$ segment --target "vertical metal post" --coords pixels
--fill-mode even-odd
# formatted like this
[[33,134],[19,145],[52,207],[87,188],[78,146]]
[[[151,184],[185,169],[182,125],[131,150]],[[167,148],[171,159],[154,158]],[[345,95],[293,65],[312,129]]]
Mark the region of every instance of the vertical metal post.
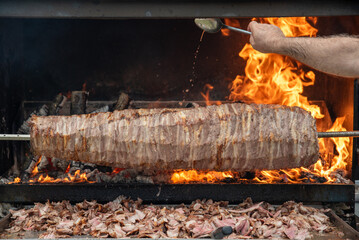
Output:
[[[359,79],[354,80],[354,97],[353,122],[353,130],[359,130]],[[358,140],[357,138],[353,138],[353,145],[352,164],[352,180],[354,181],[359,178],[358,160]]]

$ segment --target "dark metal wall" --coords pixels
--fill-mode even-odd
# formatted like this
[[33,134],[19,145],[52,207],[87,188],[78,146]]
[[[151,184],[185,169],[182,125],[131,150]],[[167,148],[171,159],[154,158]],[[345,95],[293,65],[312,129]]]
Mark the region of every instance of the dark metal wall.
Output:
[[[194,86],[185,97],[187,98],[202,99],[200,92],[206,83],[216,84],[222,87],[221,92],[226,92],[218,98],[223,98],[228,95],[227,86],[228,82],[221,84],[226,80],[234,79],[244,62],[239,59],[238,52],[248,40],[247,36],[238,35],[228,38],[218,34],[205,34],[198,56],[195,69],[193,70],[194,55],[202,32],[195,26],[192,20],[97,20],[21,19],[0,19],[4,26],[18,25],[14,27],[1,29],[5,37],[19,35],[14,41],[9,43],[22,52],[21,59],[14,59],[12,66],[17,65],[17,74],[16,79],[22,79],[18,83],[23,85],[24,95],[27,100],[48,100],[60,92],[65,93],[69,91],[81,89],[85,82],[89,91],[91,100],[109,100],[117,97],[118,91],[126,91],[134,98],[153,100],[175,99],[182,100],[184,90],[190,88],[190,78],[195,80]],[[3,45],[4,49],[10,47]]]
[[[0,96],[0,133],[11,133],[16,132],[17,125],[17,121],[13,121],[17,118],[18,111],[21,102],[24,98],[23,79],[23,32],[22,25],[15,21],[3,22],[5,21],[0,21]],[[0,141],[0,174],[13,165],[13,151],[15,143]]]

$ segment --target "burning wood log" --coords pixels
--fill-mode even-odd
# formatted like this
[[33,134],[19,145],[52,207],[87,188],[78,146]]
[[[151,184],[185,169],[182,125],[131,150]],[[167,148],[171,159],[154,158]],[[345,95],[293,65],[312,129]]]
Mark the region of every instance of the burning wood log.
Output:
[[222,105],[187,109],[147,109],[115,111],[114,113],[102,113],[86,115],[68,116],[33,117],[32,121],[31,144],[35,153],[50,156],[114,167],[133,168],[137,170],[158,168],[167,170],[174,169],[228,170],[243,171],[258,169],[270,169],[289,168],[312,165],[318,158],[318,142],[315,121],[307,111],[297,107],[288,107],[272,105],[250,105],[235,103]]
[[121,93],[116,102],[113,104],[106,105],[91,112],[92,113],[109,112],[109,111],[122,110],[128,108],[130,100],[129,95],[125,93]]
[[89,93],[85,91],[72,91],[71,96],[71,108],[70,110],[71,114],[81,114],[86,113],[86,106],[87,100]]
[[[13,142],[14,156],[14,163],[13,165],[7,174],[10,176],[12,175],[19,176],[20,174],[20,169],[26,169],[25,172],[27,172],[29,167],[35,166],[36,160],[34,159],[32,154],[25,156],[25,158],[20,160],[20,164],[17,155],[17,148],[15,144]],[[40,107],[40,108],[33,111],[30,115],[23,123],[20,127],[17,132],[19,134],[26,134],[30,133],[30,125],[31,117],[35,115],[40,116],[47,116],[48,114],[49,109],[47,105],[45,104]],[[20,155],[21,159],[25,155]]]
[[49,111],[49,109],[47,105],[45,103],[44,105],[39,108],[39,109],[32,112],[25,122],[22,124],[17,132],[17,133],[22,134],[26,134],[30,133],[30,125],[29,125],[31,121],[31,117],[35,115],[38,116],[47,116]]
[[92,113],[108,112],[110,111],[110,106],[108,105],[106,105],[102,107],[97,109],[96,110],[91,112]]
[[60,109],[63,107],[67,100],[67,98],[60,93],[56,96],[54,101],[52,101],[49,105],[48,115],[57,115]]
[[[31,121],[31,117],[34,115],[41,116],[53,115],[57,115],[59,111],[64,105],[67,100],[67,98],[60,93],[54,99],[51,103],[43,105],[41,108],[32,112],[28,118],[22,125],[19,129],[18,132],[19,134],[30,133],[30,129],[29,122]],[[31,154],[26,154],[25,159],[21,161],[22,163],[22,168],[25,169],[25,175],[23,177],[27,178],[29,174],[31,174],[33,170],[36,166],[38,163],[39,156],[34,156]],[[45,162],[42,163],[40,161],[39,165],[41,164],[41,168],[46,168],[48,163],[47,159],[48,158],[44,157],[40,159]],[[25,154],[20,155],[24,156]]]
[[127,108],[128,108],[130,100],[129,95],[125,93],[121,93],[114,107],[113,106],[113,111],[116,110],[123,110]]

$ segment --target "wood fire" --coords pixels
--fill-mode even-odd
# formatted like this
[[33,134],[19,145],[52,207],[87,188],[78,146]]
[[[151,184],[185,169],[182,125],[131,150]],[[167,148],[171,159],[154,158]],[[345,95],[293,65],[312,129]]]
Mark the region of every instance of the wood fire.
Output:
[[[274,54],[263,54],[253,49],[248,42],[239,53],[239,56],[246,61],[245,75],[238,75],[233,81],[230,86],[229,100],[251,103],[279,104],[289,106],[298,106],[310,112],[315,119],[321,119],[325,117],[318,105],[311,104],[303,93],[304,87],[314,85],[315,81],[315,74],[311,71],[305,71],[302,64],[282,55]],[[259,183],[274,183],[283,182],[290,183],[313,182],[318,182],[318,178],[323,182],[329,183],[334,182],[340,182],[342,177],[346,175],[346,168],[350,159],[348,149],[350,145],[350,138],[330,138],[335,145],[337,153],[333,158],[327,156],[323,159],[318,159],[317,163],[308,168],[300,167],[302,168],[289,169],[256,171],[256,177],[252,180]],[[281,28],[284,34],[289,37],[309,36],[308,37],[316,36],[317,29],[311,25],[316,23],[318,18],[292,17],[286,18],[263,18],[253,19],[263,23],[273,24]],[[212,173],[196,173],[178,170],[175,174],[173,183],[179,183],[200,182],[205,181],[201,176]],[[345,117],[341,117],[336,120],[332,127],[325,129],[317,128],[323,131],[345,131],[343,124]],[[326,152],[331,149],[331,144],[323,139],[319,139],[320,152]],[[232,26],[240,27],[238,20],[233,19],[225,19],[225,23]],[[206,85],[207,90],[205,94],[201,93],[207,103],[209,101],[209,91],[213,90],[212,85]],[[222,29],[222,34],[228,36],[230,33],[228,29]],[[221,174],[216,173],[204,179],[211,179]],[[316,177],[308,178],[308,174]],[[329,114],[326,118],[330,118]]]

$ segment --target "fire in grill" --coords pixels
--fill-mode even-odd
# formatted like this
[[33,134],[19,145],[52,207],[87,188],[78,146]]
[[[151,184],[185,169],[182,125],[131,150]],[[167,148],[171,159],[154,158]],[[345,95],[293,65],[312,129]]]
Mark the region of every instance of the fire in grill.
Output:
[[[310,112],[317,121],[320,126],[317,126],[319,131],[346,131],[342,126],[346,118],[338,118],[332,127],[329,119],[329,114],[324,111],[322,106],[311,103],[302,95],[303,87],[314,84],[315,75],[312,71],[305,72],[299,63],[294,63],[288,59],[279,55],[267,54],[262,54],[255,51],[247,44],[240,53],[241,57],[247,60],[246,72],[246,76],[237,76],[230,86],[231,91],[229,99],[235,101],[239,100],[248,103],[256,103],[279,104],[293,106],[299,106]],[[239,174],[233,171],[208,173],[199,171],[201,168],[185,171],[180,169],[188,169],[188,167],[184,166],[174,171],[173,175],[164,181],[175,183],[206,181],[228,181],[241,182],[243,178],[246,181],[251,181],[264,183],[283,182],[288,182],[292,183],[301,182],[345,182],[342,176],[347,175],[349,156],[348,146],[350,145],[349,138],[332,138],[330,141],[322,139],[319,140],[320,152],[320,160],[308,168],[304,167],[309,164],[303,164],[297,169],[284,169],[284,162],[280,170],[269,171],[267,170],[259,171],[266,168],[258,165],[254,174]],[[272,23],[278,25],[284,29],[287,36],[303,36],[307,35],[314,36],[317,30],[308,23],[305,18],[268,18],[258,20]],[[64,171],[70,169],[68,180],[85,181],[84,172],[79,169],[72,171],[71,165],[68,169],[68,164],[64,164]],[[60,181],[52,178],[50,176],[37,174],[39,182],[43,182]],[[335,141],[336,149],[339,155],[332,157],[332,145],[331,141]],[[35,159],[34,164],[49,160],[44,155],[43,157]],[[232,25],[236,25],[236,22],[226,19],[226,23]],[[209,91],[202,95],[209,100]],[[307,18],[312,22],[316,22],[316,18]],[[212,90],[214,89],[210,85],[206,85]],[[19,182],[22,180],[17,178],[15,182]],[[223,34],[228,34],[224,29]],[[101,161],[100,158],[93,161]],[[36,170],[32,175],[36,176]],[[176,168],[172,165],[170,169]],[[325,121],[325,125],[320,123]],[[109,174],[113,171],[109,169]],[[118,169],[113,172],[119,172]],[[297,67],[298,71],[294,71]]]
[[[143,196],[144,202],[159,203],[189,203],[197,198],[212,198],[216,201],[225,199],[235,204],[251,195],[255,201],[267,201],[281,204],[288,199],[307,202],[353,202],[354,186],[349,180],[351,167],[349,150],[350,144],[349,138],[317,139],[317,131],[345,131],[343,125],[345,118],[338,118],[333,125],[323,102],[319,104],[308,100],[303,93],[303,87],[314,84],[315,74],[287,58],[271,54],[263,55],[246,45],[240,53],[240,57],[246,60],[245,76],[237,76],[230,85],[230,94],[226,100],[244,103],[224,103],[216,100],[216,106],[176,109],[169,109],[160,102],[150,103],[161,109],[130,109],[114,112],[67,116],[33,116],[32,143],[37,156],[25,155],[31,162],[20,175],[15,170],[8,181],[14,185],[0,185],[1,200],[23,202],[70,199],[75,202],[86,199],[112,200],[120,194],[135,198]],[[231,213],[236,214],[234,222],[223,215],[219,216],[217,210],[227,213],[228,207],[208,209],[221,203],[209,201],[196,201],[188,208],[182,207],[190,216],[212,215],[213,219],[206,223],[199,219],[195,219],[195,224],[201,223],[212,230],[185,226],[191,219],[186,218],[182,227],[165,221],[153,236],[172,237],[205,237],[222,223],[233,225],[236,235],[295,237],[301,230],[284,221],[284,228],[269,229],[276,231],[268,234],[267,224],[263,224],[263,216],[271,223],[274,216],[285,219],[291,214],[301,217],[298,213],[309,212],[304,214],[320,231],[329,227],[315,224],[324,217],[313,209],[294,203],[285,204],[279,214],[271,207],[265,203],[241,205]],[[151,233],[141,231],[143,216],[137,210],[148,213],[154,210],[157,216],[164,217],[176,213],[175,209],[163,210],[158,206],[148,208],[127,200],[122,205],[112,209],[113,202],[106,205],[86,202],[81,203],[101,215],[103,221],[109,220],[107,211],[123,211],[130,222],[103,224],[96,229],[96,219],[91,218],[78,222],[53,221],[49,218],[48,225],[37,224],[36,228],[48,228],[50,233],[71,235],[79,232],[80,227],[93,228],[92,236],[104,236],[103,227],[107,225],[108,234],[113,237],[135,236],[141,237]],[[283,28],[287,36],[314,36],[317,31],[302,18],[269,18],[257,20],[276,24]],[[24,228],[29,224],[20,216],[27,213],[36,219],[44,209],[61,208],[69,210],[72,214],[85,209],[63,202],[59,203],[36,204],[36,208],[14,212],[14,223]],[[85,100],[78,107],[71,105],[70,110],[78,109],[77,114],[84,113]],[[56,115],[57,104],[50,104],[47,115]],[[207,83],[208,92],[202,94],[210,105],[209,90],[218,91]],[[211,184],[171,184],[176,183],[199,183],[224,183],[219,186]],[[254,184],[250,183],[302,183],[298,184]],[[188,85],[198,84],[194,75]],[[65,100],[66,90],[61,89],[61,98]],[[233,20],[226,19],[226,24],[235,25]],[[98,111],[113,111],[107,106]],[[203,235],[198,235],[197,230],[207,230]],[[132,221],[136,222],[138,229],[133,230]],[[190,86],[182,92],[193,92]],[[334,111],[336,116],[343,116],[342,112]],[[33,184],[33,183],[63,183],[61,184]],[[73,229],[62,229],[72,224]],[[146,170],[155,170],[151,176]],[[274,104],[287,105],[274,108]],[[50,215],[63,214],[53,211]],[[308,18],[313,24],[316,18]],[[244,149],[243,153],[234,148]],[[239,215],[245,216],[243,222]],[[249,234],[249,225],[253,228]],[[71,100],[77,98],[73,94]],[[332,107],[328,101],[332,113]]]

